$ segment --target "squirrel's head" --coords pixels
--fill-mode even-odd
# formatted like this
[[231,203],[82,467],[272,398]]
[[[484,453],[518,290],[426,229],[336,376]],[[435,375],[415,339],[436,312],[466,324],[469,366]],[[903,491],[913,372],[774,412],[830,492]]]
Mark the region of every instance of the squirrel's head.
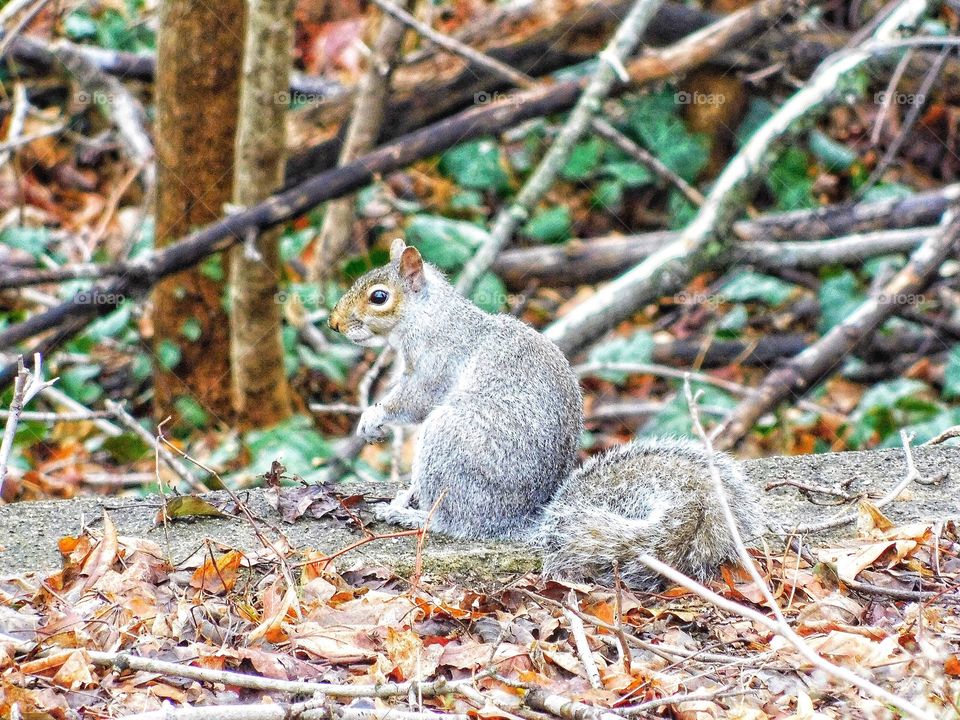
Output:
[[329,326],[359,345],[372,346],[381,344],[401,320],[405,308],[414,297],[423,290],[426,280],[426,270],[421,255],[416,248],[406,245],[403,239],[397,238],[392,242],[389,263],[382,267],[369,271],[358,279],[338,302],[329,317]]

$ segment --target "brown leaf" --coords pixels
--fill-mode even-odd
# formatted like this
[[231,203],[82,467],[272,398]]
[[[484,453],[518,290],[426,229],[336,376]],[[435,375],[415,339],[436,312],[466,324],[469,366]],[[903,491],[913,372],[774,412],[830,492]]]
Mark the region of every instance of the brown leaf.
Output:
[[232,589],[236,582],[239,567],[244,558],[243,552],[235,551],[229,551],[215,560],[208,558],[192,575],[190,585],[195,588],[213,594],[221,594]]
[[94,585],[98,579],[104,575],[112,566],[117,559],[119,548],[115,525],[105,509],[103,515],[103,536],[99,543],[95,546],[83,562],[79,575],[84,578],[79,588],[82,593]]

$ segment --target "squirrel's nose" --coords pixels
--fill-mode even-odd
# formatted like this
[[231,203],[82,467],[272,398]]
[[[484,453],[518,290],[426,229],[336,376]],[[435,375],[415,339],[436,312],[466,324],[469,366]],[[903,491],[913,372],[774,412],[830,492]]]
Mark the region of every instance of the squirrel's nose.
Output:
[[331,314],[328,319],[328,326],[335,331],[342,333],[343,331],[341,328],[341,322],[336,314]]

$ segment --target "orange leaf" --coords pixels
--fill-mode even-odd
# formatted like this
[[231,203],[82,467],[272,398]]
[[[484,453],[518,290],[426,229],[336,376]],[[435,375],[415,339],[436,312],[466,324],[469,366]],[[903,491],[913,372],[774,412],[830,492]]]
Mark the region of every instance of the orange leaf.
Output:
[[944,670],[946,674],[951,676],[960,677],[960,655],[952,655],[946,659],[944,666]]
[[236,582],[238,569],[245,556],[238,551],[230,551],[217,558],[215,562],[209,558],[193,574],[190,583],[192,587],[214,594],[220,594],[232,589]]

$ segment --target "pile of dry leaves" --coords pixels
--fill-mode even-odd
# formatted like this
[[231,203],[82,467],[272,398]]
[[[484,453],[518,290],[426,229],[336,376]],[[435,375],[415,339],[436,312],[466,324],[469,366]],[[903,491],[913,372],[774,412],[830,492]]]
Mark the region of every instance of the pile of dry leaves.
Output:
[[[724,611],[688,591],[676,588],[654,595],[522,578],[495,591],[480,592],[423,578],[412,584],[383,569],[351,566],[349,553],[334,560],[310,552],[246,554],[216,547],[191,564],[174,565],[155,542],[119,536],[107,514],[100,530],[60,540],[64,569],[52,575],[5,578],[0,585],[0,716],[28,718],[108,717],[162,711],[145,717],[176,717],[175,706],[193,706],[193,717],[397,717],[412,720],[443,716],[603,719],[636,718],[892,717],[886,706],[809,668],[796,649],[762,625]],[[755,561],[794,630],[825,659],[853,669],[939,718],[960,715],[960,547],[956,525],[917,524],[874,531],[867,537],[796,553],[755,552]],[[737,569],[727,569],[711,589],[730,599],[765,612],[759,588]]]

